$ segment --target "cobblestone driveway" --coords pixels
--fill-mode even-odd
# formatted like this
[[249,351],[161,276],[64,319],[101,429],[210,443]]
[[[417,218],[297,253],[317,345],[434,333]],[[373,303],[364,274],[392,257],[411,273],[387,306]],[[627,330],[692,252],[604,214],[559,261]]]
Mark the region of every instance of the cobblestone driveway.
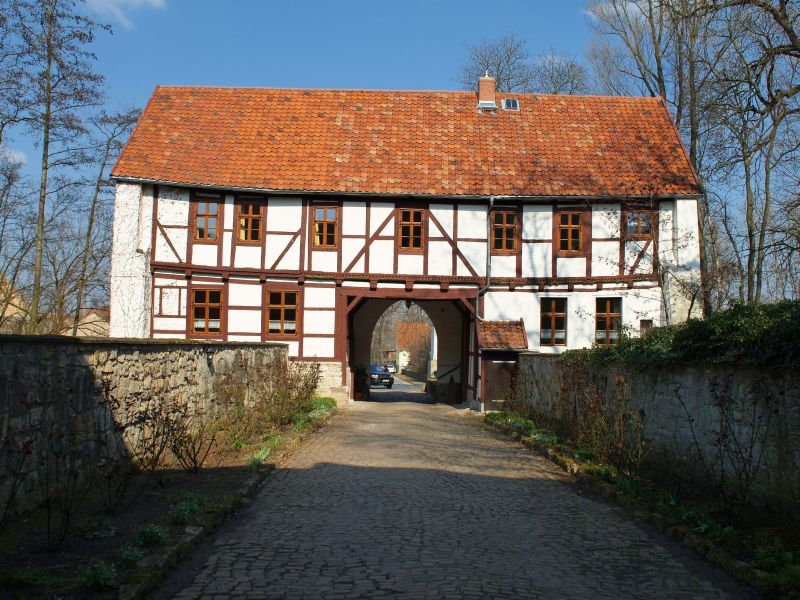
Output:
[[685,549],[646,526],[636,523],[622,510],[586,496],[550,463],[483,428],[476,417],[447,406],[391,402],[361,403],[337,416],[327,429],[313,437],[268,480],[250,506],[220,531],[216,538],[172,574],[157,597],[212,598],[750,598],[751,594]]

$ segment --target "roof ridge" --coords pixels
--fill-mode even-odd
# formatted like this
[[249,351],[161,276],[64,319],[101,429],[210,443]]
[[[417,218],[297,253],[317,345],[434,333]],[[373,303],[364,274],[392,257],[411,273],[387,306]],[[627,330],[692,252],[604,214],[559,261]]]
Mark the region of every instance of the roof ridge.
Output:
[[[296,92],[356,92],[379,93],[402,93],[459,94],[474,94],[478,92],[469,90],[402,89],[350,88],[340,88],[286,87],[250,86],[203,85],[157,84],[155,89],[197,89],[220,90],[250,90]],[[529,97],[566,98],[576,98],[635,100],[660,101],[660,97],[650,96],[597,94],[568,94],[508,91],[498,91],[496,95],[501,96],[515,95]]]

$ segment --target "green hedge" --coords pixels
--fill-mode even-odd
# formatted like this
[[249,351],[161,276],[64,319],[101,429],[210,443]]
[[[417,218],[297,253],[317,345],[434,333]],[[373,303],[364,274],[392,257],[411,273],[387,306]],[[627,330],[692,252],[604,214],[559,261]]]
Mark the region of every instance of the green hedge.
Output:
[[617,346],[568,351],[563,354],[561,360],[567,364],[602,364],[616,360],[636,367],[665,366],[683,363],[728,363],[771,368],[800,368],[800,301],[787,301],[773,304],[755,305],[737,305],[728,310],[715,313],[706,319],[691,319],[685,323],[657,328],[642,337],[623,337]]

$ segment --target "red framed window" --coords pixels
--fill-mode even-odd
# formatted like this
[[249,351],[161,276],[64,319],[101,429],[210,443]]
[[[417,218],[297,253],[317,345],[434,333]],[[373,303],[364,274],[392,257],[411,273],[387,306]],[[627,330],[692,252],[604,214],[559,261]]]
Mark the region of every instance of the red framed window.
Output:
[[640,322],[640,335],[646,335],[650,334],[653,330],[654,324],[652,319],[641,319]]
[[397,237],[398,247],[400,250],[413,252],[422,252],[424,244],[424,211],[421,209],[401,209],[398,214],[397,229]]
[[219,207],[219,203],[218,199],[211,199],[199,197],[196,203],[194,235],[195,240],[200,241],[216,241],[218,236]]
[[512,210],[496,210],[491,213],[492,225],[492,233],[491,246],[493,254],[511,254],[516,252],[519,227],[517,211]]
[[338,216],[338,207],[334,206],[314,206],[314,247],[321,248],[335,248],[337,244]]
[[221,334],[222,328],[223,291],[219,288],[192,288],[192,333],[210,335]]
[[238,209],[238,217],[237,240],[240,242],[259,242],[261,235],[261,223],[262,219],[261,212],[262,202],[248,200],[240,203]]
[[622,319],[621,298],[596,298],[596,314],[595,337],[596,344],[611,345],[618,343],[621,334],[622,324]]
[[276,291],[267,291],[268,303],[267,311],[268,317],[267,332],[272,335],[293,336],[297,334],[298,294],[296,291]]
[[540,332],[540,345],[566,345],[567,337],[567,299],[563,298],[542,298],[541,303]]
[[557,217],[558,245],[558,249],[559,253],[577,254],[581,253],[583,249],[582,228],[582,214],[579,212],[558,212]]
[[626,221],[626,233],[629,237],[636,238],[652,238],[656,222],[657,213],[652,210],[633,208],[627,210]]

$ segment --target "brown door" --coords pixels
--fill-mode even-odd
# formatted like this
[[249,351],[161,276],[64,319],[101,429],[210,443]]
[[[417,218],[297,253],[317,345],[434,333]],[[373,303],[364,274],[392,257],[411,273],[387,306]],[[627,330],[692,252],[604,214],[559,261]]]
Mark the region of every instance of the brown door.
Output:
[[484,360],[484,371],[483,373],[485,385],[484,405],[485,410],[503,410],[506,404],[511,398],[514,372],[516,367],[516,361],[512,360]]

